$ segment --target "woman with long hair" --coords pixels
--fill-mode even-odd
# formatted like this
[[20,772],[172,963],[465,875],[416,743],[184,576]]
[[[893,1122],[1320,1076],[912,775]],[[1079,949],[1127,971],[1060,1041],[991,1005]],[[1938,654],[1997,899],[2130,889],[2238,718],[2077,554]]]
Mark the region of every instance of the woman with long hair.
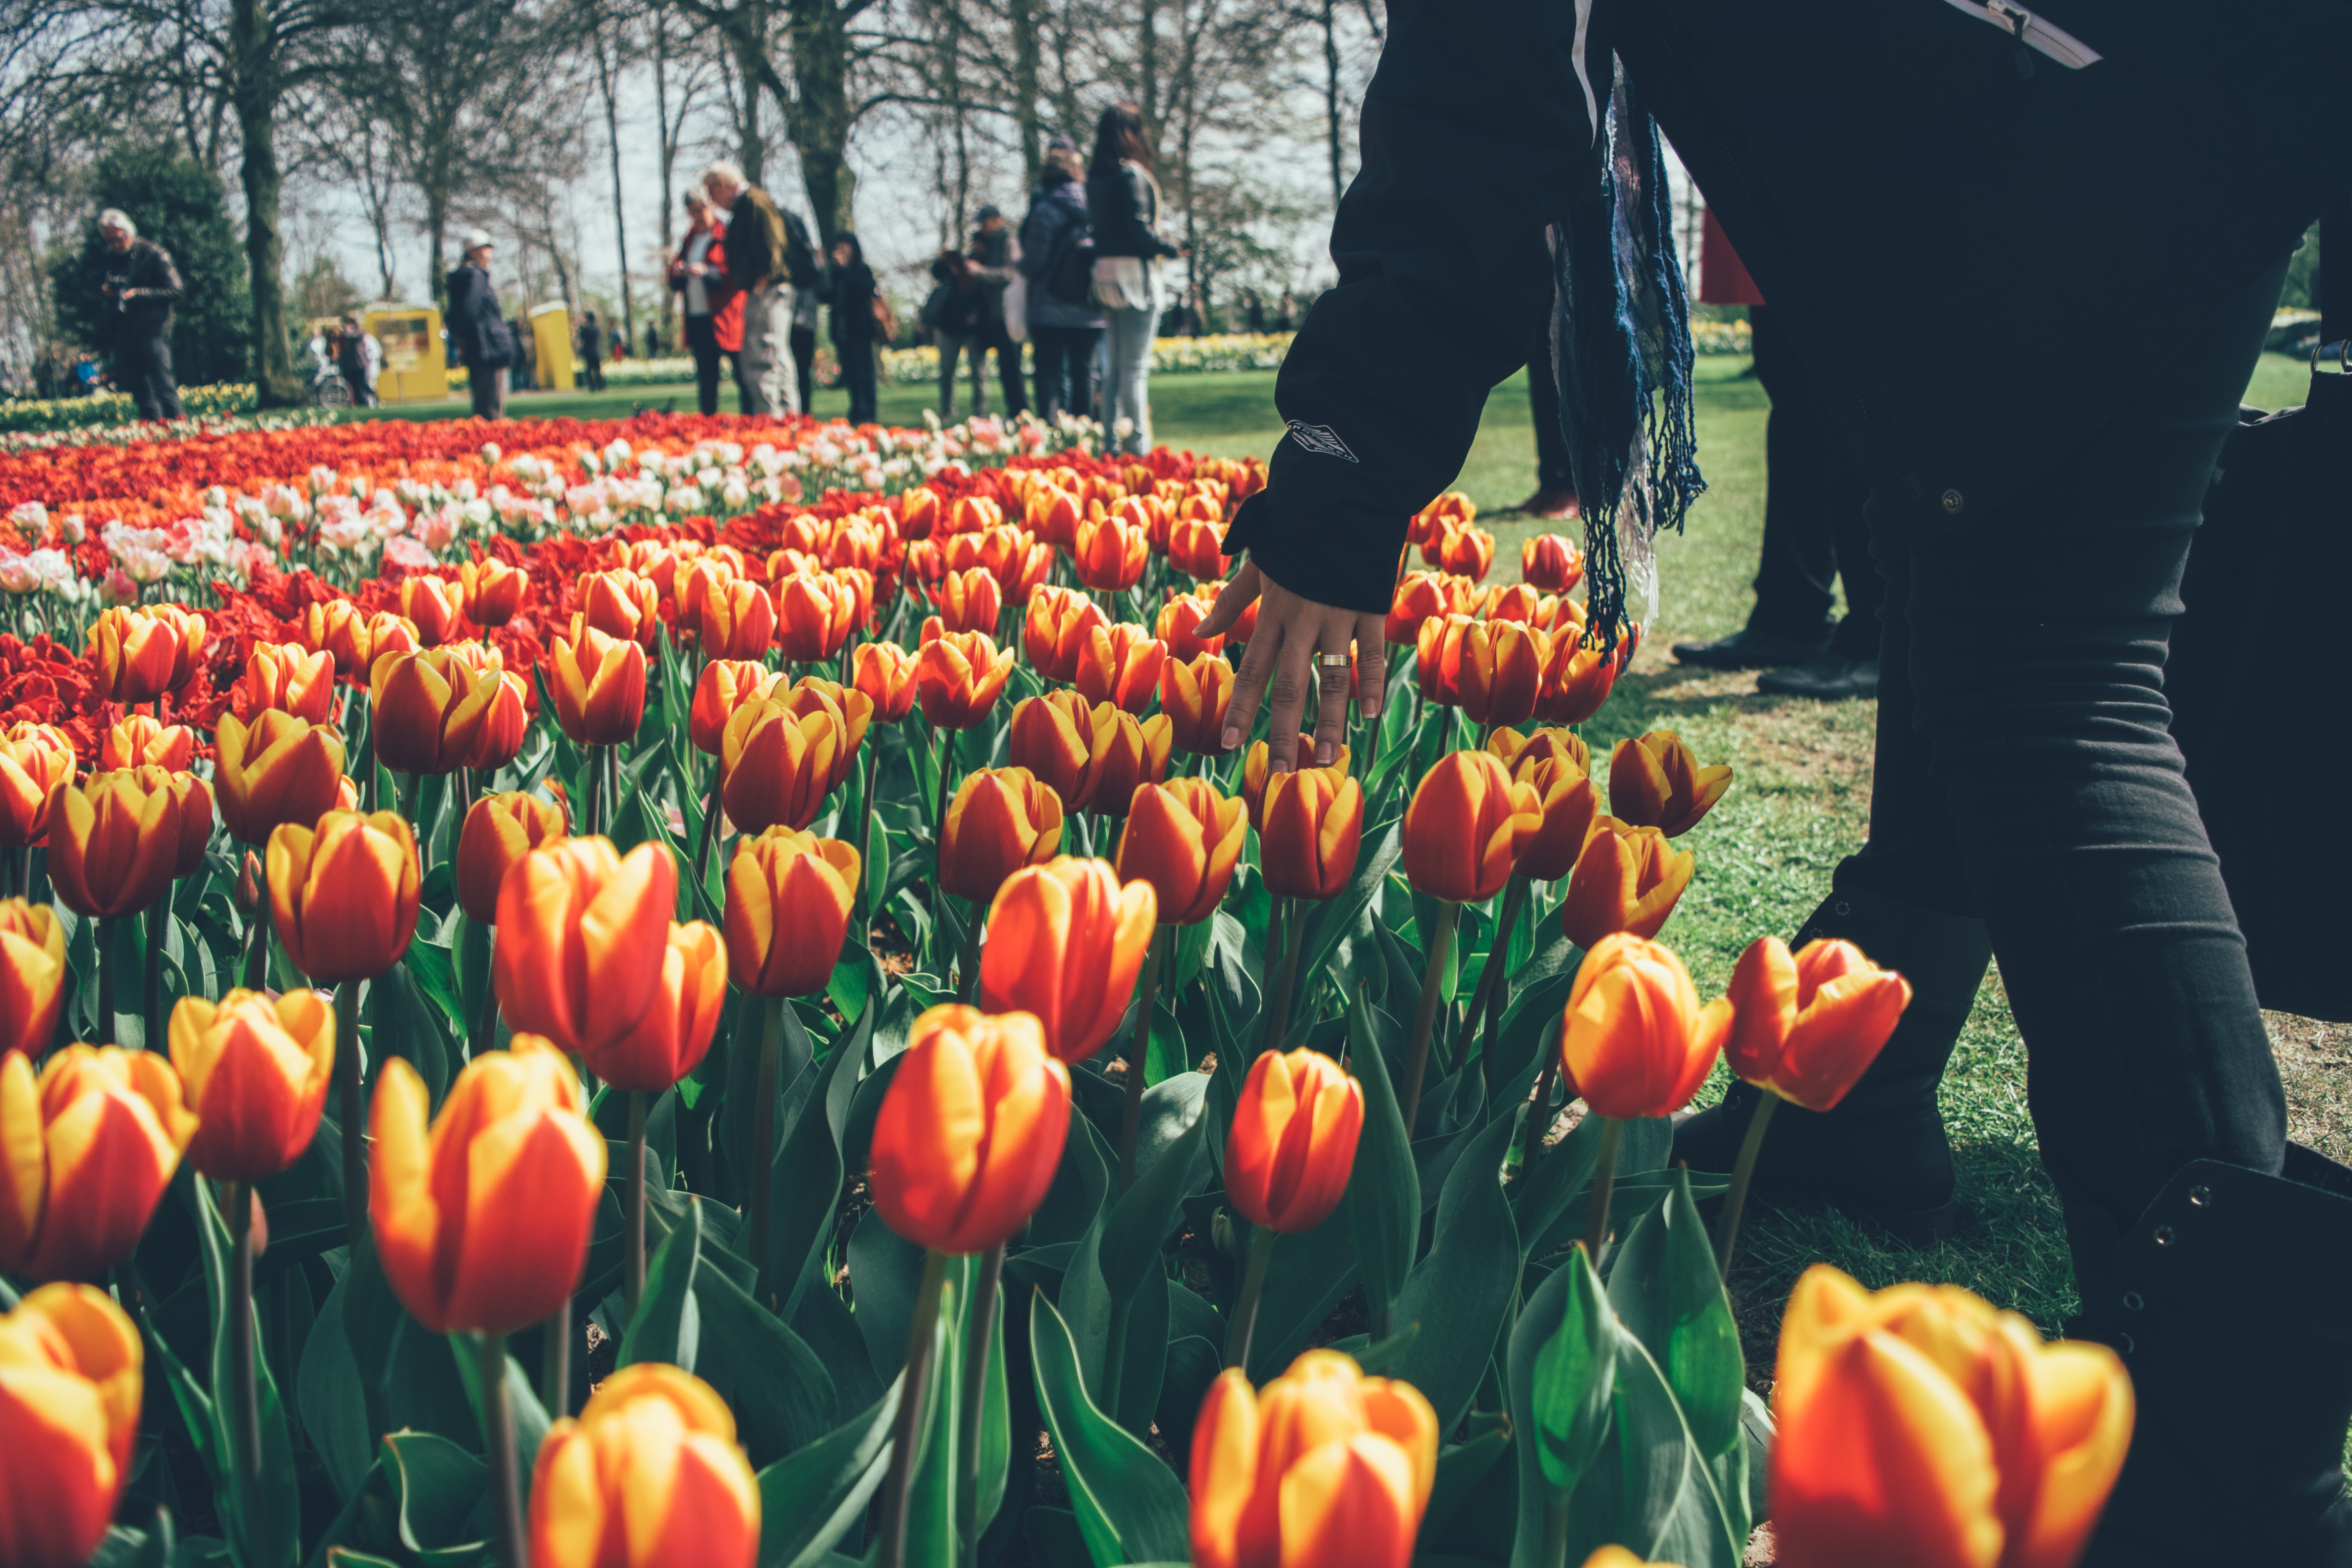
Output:
[[1018,267],[1027,280],[1025,312],[1034,352],[1037,409],[1049,422],[1061,413],[1087,418],[1093,414],[1092,374],[1096,352],[1104,330],[1104,315],[1090,302],[1090,279],[1081,278],[1072,299],[1055,287],[1072,268],[1075,250],[1087,242],[1089,217],[1078,150],[1069,138],[1055,136],[1045,150],[1040,179],[1020,232]]
[[[1161,195],[1152,171],[1153,157],[1139,109],[1124,102],[1107,109],[1099,118],[1085,195],[1095,230],[1095,299],[1105,310],[1108,357],[1102,421],[1109,431],[1106,448],[1140,454],[1152,445],[1147,383],[1161,300],[1158,261],[1183,254],[1157,233]],[[1123,419],[1129,426],[1122,435],[1118,428]]]

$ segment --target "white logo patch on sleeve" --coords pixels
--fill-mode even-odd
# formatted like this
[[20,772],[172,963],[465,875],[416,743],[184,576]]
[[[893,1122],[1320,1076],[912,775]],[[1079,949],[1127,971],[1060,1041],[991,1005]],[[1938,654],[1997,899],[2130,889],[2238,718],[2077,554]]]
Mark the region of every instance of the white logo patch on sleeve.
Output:
[[1351,463],[1359,463],[1360,459],[1330,426],[1293,420],[1287,422],[1287,427],[1292,437],[1307,451],[1321,456],[1341,458]]

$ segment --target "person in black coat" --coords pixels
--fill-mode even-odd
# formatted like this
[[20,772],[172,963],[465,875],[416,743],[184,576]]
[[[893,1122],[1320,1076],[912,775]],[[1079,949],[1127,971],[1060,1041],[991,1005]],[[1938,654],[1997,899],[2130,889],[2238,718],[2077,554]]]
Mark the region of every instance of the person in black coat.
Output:
[[[1340,279],[1317,300],[1280,373],[1276,400],[1289,432],[1226,542],[1250,557],[1197,634],[1226,632],[1247,602],[1262,604],[1226,721],[1245,737],[1277,670],[1271,753],[1286,758],[1315,657],[1379,644],[1407,520],[1460,473],[1489,389],[1517,369],[1556,301],[1573,342],[1614,343],[1612,299],[1664,321],[1680,300],[1670,261],[1635,281],[1580,243],[1653,201],[1646,106],[1705,193],[1871,478],[1870,545],[1885,586],[1869,842],[1843,862],[1800,938],[1843,937],[1912,981],[1913,1005],[1863,1082],[1827,1116],[1785,1108],[1762,1144],[1759,1184],[1834,1202],[1925,1239],[1953,1226],[1956,1184],[1935,1090],[1990,952],[2030,1056],[2030,1109],[2063,1212],[2084,1312],[2074,1326],[2123,1353],[2139,1405],[2129,1458],[2084,1563],[2092,1568],[2243,1562],[2352,1563],[2341,1457],[2352,1396],[2340,1310],[2352,1274],[2352,1172],[2287,1143],[2283,1093],[2238,924],[2170,731],[2163,666],[2203,494],[2267,331],[2290,250],[2352,176],[2340,103],[2279,79],[2277,47],[2291,38],[2296,83],[2341,80],[2352,68],[2352,10],[2335,0],[2252,0],[2222,11],[2178,0],[2071,0],[2046,15],[2016,5],[1831,0],[1796,9],[1737,0],[1399,0],[1362,114],[1363,161],[1331,236]],[[1680,1127],[1673,1158],[1703,1171],[1729,1168],[1757,1091]],[[1588,528],[1618,521],[1621,487],[1596,483],[1621,447],[1576,444]],[[1561,365],[1570,403],[1601,386],[1602,363]],[[1335,755],[1347,703],[1326,700],[1315,751]],[[1588,534],[1588,560],[1617,559],[1615,531]],[[1376,713],[1386,696],[1370,660],[1360,706]],[[1639,429],[1644,409],[1584,409]]]
[[109,208],[100,215],[100,287],[117,384],[131,395],[141,420],[178,419],[184,416],[173,373],[169,341],[173,321],[173,307],[183,296],[183,284],[170,256],[153,242],[138,238],[135,223],[121,210]]
[[840,362],[843,380],[849,400],[849,419],[854,425],[874,422],[877,409],[877,283],[872,269],[863,259],[862,247],[856,234],[844,232],[835,238],[832,250],[829,331]]
[[604,390],[603,369],[606,337],[594,311],[587,311],[575,333],[575,340],[587,388],[593,393]]
[[452,361],[467,368],[473,414],[479,418],[502,419],[508,372],[514,357],[514,344],[487,269],[495,247],[488,232],[476,227],[468,233],[463,262],[446,278],[447,306],[445,328]]

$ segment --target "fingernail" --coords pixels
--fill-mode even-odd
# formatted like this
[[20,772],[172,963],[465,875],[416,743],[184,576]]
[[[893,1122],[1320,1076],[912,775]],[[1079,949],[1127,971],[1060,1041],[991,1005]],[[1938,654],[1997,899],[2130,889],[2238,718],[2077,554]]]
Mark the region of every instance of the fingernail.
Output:
[[1238,728],[1229,727],[1223,730],[1221,739],[1223,749],[1229,751],[1236,747],[1241,742],[1242,734]]
[[1318,742],[1316,751],[1316,763],[1318,767],[1328,765],[1333,761],[1336,755],[1336,747],[1328,741]]

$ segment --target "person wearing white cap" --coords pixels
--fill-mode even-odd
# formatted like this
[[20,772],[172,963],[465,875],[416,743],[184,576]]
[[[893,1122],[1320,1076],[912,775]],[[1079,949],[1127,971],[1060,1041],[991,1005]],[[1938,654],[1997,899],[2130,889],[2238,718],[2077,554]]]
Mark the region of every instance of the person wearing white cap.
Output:
[[445,327],[451,358],[467,368],[474,416],[489,419],[502,418],[508,373],[515,356],[515,344],[487,269],[495,244],[488,232],[477,226],[467,233],[462,262],[446,279],[447,305]]
[[152,241],[139,237],[136,223],[120,209],[109,208],[100,213],[97,221],[100,245],[97,265],[105,308],[101,317],[117,384],[131,394],[141,420],[180,419],[184,412],[173,373],[170,345],[173,304],[183,297],[183,284],[169,254]]

